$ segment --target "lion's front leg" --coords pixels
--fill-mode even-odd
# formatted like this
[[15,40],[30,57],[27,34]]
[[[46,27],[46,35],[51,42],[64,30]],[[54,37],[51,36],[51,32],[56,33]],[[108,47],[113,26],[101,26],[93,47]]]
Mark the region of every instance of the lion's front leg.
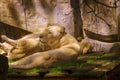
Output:
[[8,58],[9,54],[11,54],[11,51],[13,47],[13,46],[5,42],[1,43],[0,44],[1,49],[5,52],[5,53]]
[[15,54],[11,54],[13,53],[9,54],[7,57],[9,58],[7,59],[16,60],[23,58],[25,55],[25,53]]
[[8,58],[13,60],[17,60],[27,55],[26,54],[26,53],[24,49],[19,47],[14,47],[11,51],[11,53]]
[[8,43],[5,42],[1,43],[0,42],[0,47],[4,52],[3,56],[5,54],[7,58],[8,56],[8,60],[9,59],[15,60],[23,57],[24,55],[25,57],[25,54],[21,48],[18,48],[14,47]]

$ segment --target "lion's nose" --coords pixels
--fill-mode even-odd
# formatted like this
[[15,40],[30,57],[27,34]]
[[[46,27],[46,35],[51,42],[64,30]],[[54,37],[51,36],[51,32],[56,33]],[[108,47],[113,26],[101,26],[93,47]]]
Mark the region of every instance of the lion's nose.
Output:
[[41,38],[43,38],[43,35],[38,36]]

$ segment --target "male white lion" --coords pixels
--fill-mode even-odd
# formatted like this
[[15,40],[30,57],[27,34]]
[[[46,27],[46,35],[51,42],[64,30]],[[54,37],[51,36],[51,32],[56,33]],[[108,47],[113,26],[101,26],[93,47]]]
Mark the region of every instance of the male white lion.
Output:
[[[20,49],[22,53],[20,54],[25,54],[25,57],[14,62],[13,63],[9,63],[9,67],[11,68],[26,69],[30,69],[36,67],[47,67],[52,66],[57,63],[65,62],[76,60],[80,50],[80,47],[78,42],[75,38],[70,35],[66,33],[65,34],[65,29],[64,27],[56,26],[51,26],[47,27],[47,28],[43,30],[43,32],[34,33],[27,35],[22,38],[17,40],[13,40],[6,37],[7,36],[2,36],[2,40],[3,39],[10,44],[14,46],[16,46],[12,49],[11,54],[15,55],[13,56],[18,56],[16,55],[20,53],[18,53]],[[47,45],[47,48],[48,46],[50,50],[43,50],[45,51],[41,52],[41,44],[38,43],[42,43],[46,45]],[[39,51],[35,50],[36,51],[31,53],[31,49],[33,50],[37,48],[38,50]],[[15,52],[14,54],[12,53]],[[40,44],[40,48],[39,46]],[[44,45],[43,46],[44,48]],[[17,51],[18,49],[18,52]],[[27,54],[29,55],[26,55]]]

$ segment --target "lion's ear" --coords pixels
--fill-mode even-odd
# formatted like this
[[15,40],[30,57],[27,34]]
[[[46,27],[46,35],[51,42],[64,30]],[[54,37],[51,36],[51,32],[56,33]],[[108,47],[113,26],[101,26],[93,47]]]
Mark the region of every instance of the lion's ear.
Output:
[[57,29],[57,27],[60,31],[61,32],[65,32],[65,27],[57,25],[50,25],[46,28],[50,29],[54,28],[52,29]]

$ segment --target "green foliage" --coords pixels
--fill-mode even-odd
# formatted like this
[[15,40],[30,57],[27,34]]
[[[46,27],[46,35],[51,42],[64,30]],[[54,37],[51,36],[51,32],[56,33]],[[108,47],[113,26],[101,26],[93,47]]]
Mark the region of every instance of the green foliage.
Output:
[[51,69],[50,68],[50,73],[62,73],[61,70],[62,67],[61,66],[57,66],[55,67]]
[[93,57],[95,58],[88,59],[87,58],[86,63],[90,63],[95,61],[105,56],[105,54],[103,55]]
[[10,62],[8,63],[14,62],[12,59],[7,60]]
[[39,72],[40,68],[34,68],[29,70],[25,70],[13,69],[9,69],[8,74],[9,75],[14,75],[18,76],[16,75],[21,76],[19,75],[23,76],[21,75],[25,76],[23,75],[29,76],[33,75],[31,76],[35,75],[33,76],[38,75],[38,70]]

